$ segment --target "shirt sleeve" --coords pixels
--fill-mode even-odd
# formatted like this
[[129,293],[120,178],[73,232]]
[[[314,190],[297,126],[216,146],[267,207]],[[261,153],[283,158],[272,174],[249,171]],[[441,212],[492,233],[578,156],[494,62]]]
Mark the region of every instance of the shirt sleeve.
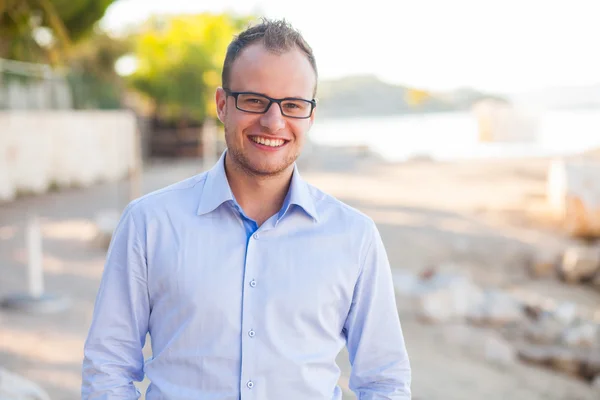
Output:
[[124,212],[112,237],[99,290],[96,299],[92,322],[84,348],[84,358],[82,372],[82,399],[138,399],[140,394],[132,382],[142,380],[144,376],[143,367],[144,361],[142,351],[148,329],[149,311],[149,298],[147,286],[147,274],[145,250],[135,226],[131,203]]
[[371,238],[355,288],[351,307],[344,326],[350,362],[352,366],[349,386],[360,400],[407,400],[411,398],[411,371],[396,304],[395,296],[390,267],[387,255],[377,227],[372,222]]

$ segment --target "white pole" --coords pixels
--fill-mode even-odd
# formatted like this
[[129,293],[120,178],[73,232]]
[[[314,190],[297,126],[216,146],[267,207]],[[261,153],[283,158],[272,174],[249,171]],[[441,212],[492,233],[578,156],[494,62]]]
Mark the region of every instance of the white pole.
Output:
[[133,201],[142,195],[142,176],[143,162],[141,152],[142,141],[141,140],[141,133],[138,126],[136,124],[133,134],[133,140],[134,144],[132,149],[133,153],[133,164],[129,172],[129,201]]
[[204,123],[202,128],[203,136],[202,140],[203,140],[202,146],[203,150],[203,166],[205,170],[211,168],[216,161],[216,148],[217,128],[215,122],[212,118],[207,118]]
[[28,283],[30,295],[35,298],[39,298],[43,295],[44,289],[44,285],[42,261],[42,238],[38,219],[36,215],[33,215],[29,218],[26,232],[26,236],[28,259]]

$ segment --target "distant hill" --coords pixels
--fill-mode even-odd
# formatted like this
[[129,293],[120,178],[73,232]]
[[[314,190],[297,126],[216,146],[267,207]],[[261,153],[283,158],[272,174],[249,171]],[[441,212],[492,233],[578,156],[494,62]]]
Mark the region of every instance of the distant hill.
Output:
[[467,110],[477,101],[488,98],[502,99],[497,96],[489,95],[466,88],[450,92],[438,93],[424,92],[417,89],[399,85],[388,84],[371,75],[358,75],[335,80],[327,80],[319,82],[318,92],[317,96],[319,100],[318,108],[320,117],[378,116],[389,115]]

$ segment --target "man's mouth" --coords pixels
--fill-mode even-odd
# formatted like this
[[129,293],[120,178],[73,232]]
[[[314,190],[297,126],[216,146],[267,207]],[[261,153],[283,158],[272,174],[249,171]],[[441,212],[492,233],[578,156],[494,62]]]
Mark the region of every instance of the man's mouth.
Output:
[[283,139],[279,139],[271,138],[271,139],[260,136],[250,136],[250,139],[254,142],[263,145],[271,147],[280,147],[284,145],[287,141]]

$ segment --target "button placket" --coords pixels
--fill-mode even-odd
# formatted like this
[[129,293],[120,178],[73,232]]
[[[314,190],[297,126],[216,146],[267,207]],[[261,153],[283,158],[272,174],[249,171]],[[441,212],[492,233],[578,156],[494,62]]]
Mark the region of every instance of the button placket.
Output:
[[243,291],[242,302],[243,300],[242,308],[243,312],[242,319],[242,336],[241,340],[242,350],[242,373],[240,385],[244,390],[247,395],[244,396],[242,391],[242,399],[253,399],[256,394],[256,365],[257,361],[256,352],[256,341],[255,321],[254,317],[256,310],[257,299],[256,297],[259,293],[256,288],[258,284],[256,277],[260,260],[258,256],[258,250],[261,245],[259,232],[254,232],[247,243],[245,264],[244,269],[245,280],[244,284],[249,285]]

